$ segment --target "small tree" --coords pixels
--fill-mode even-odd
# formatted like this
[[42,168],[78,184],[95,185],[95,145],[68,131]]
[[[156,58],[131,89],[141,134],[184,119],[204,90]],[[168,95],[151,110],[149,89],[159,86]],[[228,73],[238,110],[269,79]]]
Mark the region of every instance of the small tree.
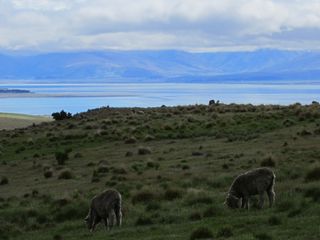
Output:
[[52,114],[51,116],[55,119],[53,120],[58,120],[56,121],[61,120],[68,119],[72,118],[72,115],[69,111],[68,113],[63,110],[62,111],[53,113]]

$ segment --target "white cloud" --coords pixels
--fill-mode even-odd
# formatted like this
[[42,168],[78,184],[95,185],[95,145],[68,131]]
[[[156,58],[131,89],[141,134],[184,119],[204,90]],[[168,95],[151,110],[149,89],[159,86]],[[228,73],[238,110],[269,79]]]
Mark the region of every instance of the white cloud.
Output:
[[213,0],[72,0],[0,0],[0,49],[13,49],[45,51],[88,49],[181,49],[198,51],[232,49],[245,49],[265,47],[310,49],[320,47],[320,0]]

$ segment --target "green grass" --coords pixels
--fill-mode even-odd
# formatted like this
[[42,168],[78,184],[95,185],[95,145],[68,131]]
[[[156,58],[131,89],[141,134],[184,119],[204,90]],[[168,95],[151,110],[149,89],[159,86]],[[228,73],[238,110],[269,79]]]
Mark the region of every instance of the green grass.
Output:
[[[0,177],[7,177],[9,183],[0,185],[0,239],[88,239],[190,239],[191,234],[199,228],[207,228],[216,239],[319,239],[319,218],[320,212],[318,187],[319,183],[318,172],[320,129],[320,108],[317,104],[302,106],[297,104],[285,107],[281,106],[222,105],[204,106],[204,105],[141,109],[107,108],[92,110],[62,121],[45,122],[35,126],[22,129],[0,131]],[[223,204],[226,193],[234,177],[243,172],[266,163],[265,159],[271,159],[276,176],[276,203],[273,209],[267,208],[267,201],[264,209],[237,210],[233,211],[226,208]],[[88,232],[83,221],[92,197],[107,188],[116,188],[123,194],[123,226],[107,233],[102,225],[92,234]],[[68,158],[63,165],[57,165],[56,152],[68,152]],[[59,175],[63,169],[68,169],[72,175],[72,179],[59,179]],[[48,179],[43,175],[48,169],[53,173]],[[148,149],[147,154],[141,154],[141,149]]]

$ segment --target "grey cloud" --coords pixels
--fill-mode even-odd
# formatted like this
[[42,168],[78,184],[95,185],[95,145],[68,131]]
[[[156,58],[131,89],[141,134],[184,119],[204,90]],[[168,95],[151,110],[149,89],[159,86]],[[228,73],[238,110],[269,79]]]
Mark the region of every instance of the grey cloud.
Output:
[[13,49],[45,51],[91,49],[180,49],[196,51],[269,47],[282,48],[297,48],[301,49],[318,48],[319,44],[320,20],[320,0],[301,1],[277,0],[266,1],[262,0],[201,0],[197,1],[191,0],[85,0],[0,0],[0,49]]

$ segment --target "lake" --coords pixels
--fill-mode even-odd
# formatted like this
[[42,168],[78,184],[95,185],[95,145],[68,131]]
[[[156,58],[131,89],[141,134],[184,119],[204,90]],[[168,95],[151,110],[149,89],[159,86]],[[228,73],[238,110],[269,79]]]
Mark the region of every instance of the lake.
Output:
[[315,100],[320,102],[320,81],[318,82],[305,84],[302,82],[293,84],[287,83],[230,83],[226,84],[220,83],[199,84],[195,83],[118,83],[97,84],[0,84],[0,88],[19,89],[30,90],[32,94],[0,94],[0,112],[32,114],[41,115],[52,115],[50,113],[63,110],[74,113],[86,111],[90,109],[104,106],[117,107],[154,107],[164,105],[168,106],[196,104],[208,104],[209,99],[219,100],[224,103],[241,103],[264,104],[280,104],[285,105],[297,102],[308,104]]

